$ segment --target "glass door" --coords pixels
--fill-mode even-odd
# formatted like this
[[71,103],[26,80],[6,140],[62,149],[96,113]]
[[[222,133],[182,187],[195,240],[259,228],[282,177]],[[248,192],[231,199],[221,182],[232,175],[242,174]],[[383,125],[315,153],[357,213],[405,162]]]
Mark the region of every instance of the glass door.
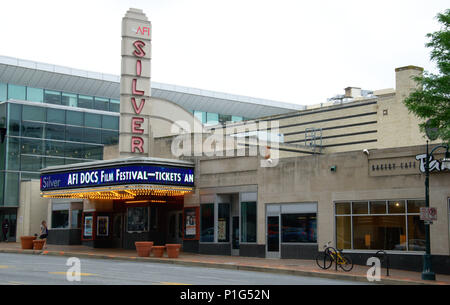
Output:
[[279,225],[280,223],[279,216],[268,216],[267,219],[267,250],[266,257],[271,258],[279,258],[280,256],[280,232]]
[[232,255],[239,255],[239,235],[240,237],[239,230],[239,216],[233,216],[232,219]]

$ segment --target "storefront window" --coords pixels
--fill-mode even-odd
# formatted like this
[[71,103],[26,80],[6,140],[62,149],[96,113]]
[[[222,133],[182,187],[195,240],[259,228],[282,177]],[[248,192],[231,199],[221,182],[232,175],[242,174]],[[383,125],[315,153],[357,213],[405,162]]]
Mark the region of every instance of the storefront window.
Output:
[[149,220],[148,207],[129,207],[127,210],[127,231],[130,232],[148,232],[149,228]]
[[74,229],[81,229],[82,215],[82,210],[72,210],[71,213],[72,217],[71,218],[71,228]]
[[336,231],[337,245],[338,249],[351,249],[352,247],[351,241],[352,237],[351,232],[351,217],[349,216],[337,216],[336,219]]
[[352,214],[348,208],[348,202],[342,203],[336,203],[336,239],[338,248],[347,249],[393,250],[400,251],[425,251],[425,229],[424,222],[420,220],[420,207],[425,205],[424,200],[397,200],[381,201],[369,201],[369,208],[367,214],[367,201],[351,203],[352,209]]
[[214,242],[214,204],[212,203],[210,204],[202,204],[201,207],[201,220],[200,224],[201,228],[200,241],[203,242]]
[[230,238],[230,204],[226,203],[219,203],[218,206],[218,242],[229,242]]
[[58,210],[52,212],[52,228],[55,229],[62,229],[69,228],[69,210]]
[[241,205],[241,242],[256,242],[256,227],[257,229],[256,220],[256,202],[242,202]]
[[282,236],[282,243],[313,243],[317,242],[317,219],[316,214],[306,214],[281,214],[282,228],[281,232]]

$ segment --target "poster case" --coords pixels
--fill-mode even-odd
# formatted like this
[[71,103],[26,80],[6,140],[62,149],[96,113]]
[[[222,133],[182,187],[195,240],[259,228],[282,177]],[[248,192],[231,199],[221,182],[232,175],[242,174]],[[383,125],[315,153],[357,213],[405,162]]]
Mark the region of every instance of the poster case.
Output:
[[184,226],[183,231],[183,239],[186,240],[199,240],[200,235],[199,228],[200,230],[199,221],[199,207],[193,207],[189,208],[184,208],[183,213],[183,222]]
[[97,233],[96,231],[97,236],[100,236],[105,237],[109,236],[109,216],[97,216]]

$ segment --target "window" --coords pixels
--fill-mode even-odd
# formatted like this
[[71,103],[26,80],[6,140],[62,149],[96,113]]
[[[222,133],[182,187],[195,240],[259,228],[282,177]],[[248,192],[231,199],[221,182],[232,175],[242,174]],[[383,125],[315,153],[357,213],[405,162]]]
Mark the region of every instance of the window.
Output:
[[65,140],[65,126],[53,124],[46,124],[45,127],[45,137],[46,139],[61,140]]
[[61,104],[64,105],[73,107],[77,107],[78,105],[77,99],[77,95],[75,94],[62,93]]
[[119,130],[119,117],[115,116],[102,115],[102,128],[107,129]]
[[83,142],[84,142],[83,132],[83,128],[82,127],[78,127],[66,126],[66,141]]
[[200,240],[202,242],[214,242],[214,203],[209,203],[211,204],[201,204],[201,218],[200,227],[201,225]]
[[213,125],[218,124],[219,120],[219,115],[216,113],[212,113],[208,112],[206,115],[207,120],[207,124],[209,125]]
[[5,193],[4,198],[4,205],[7,206],[19,206],[19,173],[6,173],[5,178],[6,181],[4,193]]
[[44,99],[44,93],[43,95],[44,90],[43,89],[27,87],[27,100],[30,101],[42,103]]
[[117,144],[119,140],[119,132],[117,131],[102,130],[102,144],[109,145]]
[[26,87],[24,86],[20,86],[16,85],[8,84],[8,99],[26,100]]
[[64,124],[65,124],[65,111],[60,109],[47,108],[47,122],[53,123]]
[[8,135],[14,136],[18,136],[20,135],[21,127],[22,107],[22,105],[14,104],[8,104],[8,126],[7,131]]
[[19,138],[15,138],[9,137],[6,139],[7,147],[7,156],[6,163],[7,161],[6,168],[9,170],[19,170],[20,163],[19,152],[20,148],[19,143]]
[[242,202],[241,205],[241,242],[256,242],[256,202]]
[[93,97],[80,95],[78,97],[78,107],[82,108],[86,108],[91,109],[93,108]]
[[65,162],[64,158],[58,158],[46,157],[44,158],[43,159],[43,163],[44,161],[43,167],[55,166],[64,165],[65,163]]
[[48,90],[44,90],[44,101],[45,103],[54,104],[61,104],[61,92]]
[[82,210],[72,210],[71,213],[71,228],[74,229],[81,229],[82,217]]
[[23,109],[22,120],[27,121],[37,121],[46,122],[46,110],[44,107],[23,105]]
[[206,112],[198,111],[194,111],[194,116],[203,124],[205,124],[207,122],[206,117]]
[[94,109],[106,111],[108,111],[109,107],[109,100],[105,98],[101,98],[95,97],[94,102]]
[[25,154],[42,155],[44,154],[43,142],[42,139],[32,139],[22,138],[21,141],[21,154]]
[[84,158],[89,159],[102,160],[103,158],[103,146],[99,145],[86,145],[88,144],[84,145]]
[[[64,147],[65,153],[65,157],[70,158],[82,158],[83,152],[83,144],[73,143],[65,143]],[[71,163],[67,163],[65,164],[69,164]]]
[[69,210],[56,210],[52,211],[52,228],[55,229],[62,229],[69,228]]
[[0,83],[0,102],[6,101],[7,99],[7,84],[3,83]]
[[308,213],[303,213],[301,214],[281,214],[282,228],[281,232],[282,236],[282,243],[317,243],[317,219],[316,214]]
[[33,156],[21,155],[21,167],[20,167],[22,171],[31,171],[38,172],[42,167],[42,157],[38,156]]
[[79,126],[83,126],[84,124],[84,113],[80,111],[66,111],[66,124],[71,125]]
[[[336,239],[338,248],[347,249],[393,250],[402,251],[425,251],[425,227],[423,221],[420,221],[420,207],[425,205],[424,200],[395,200],[379,201],[348,202],[336,203],[335,207],[336,217]],[[350,212],[349,206],[353,207]]]
[[232,121],[232,117],[231,115],[227,115],[219,114],[219,119],[218,117],[219,123],[224,124],[228,122],[231,122]]
[[101,143],[101,139],[102,131],[99,129],[84,128],[84,138],[83,142],[92,143]]
[[44,123],[32,122],[27,121],[23,121],[22,124],[22,136],[25,137],[39,138],[43,138],[43,133],[45,125]]
[[130,232],[148,232],[149,226],[149,222],[148,207],[129,207],[127,210],[127,231]]
[[230,204],[228,203],[219,203],[218,206],[218,242],[229,242],[230,240]]
[[100,114],[86,113],[85,114],[85,124],[84,124],[86,127],[101,128],[102,120],[101,121],[101,116]]
[[239,116],[232,116],[231,120],[234,122],[239,122],[243,120],[243,117]]
[[120,112],[120,100],[111,99],[110,102],[109,107],[109,111],[118,112]]

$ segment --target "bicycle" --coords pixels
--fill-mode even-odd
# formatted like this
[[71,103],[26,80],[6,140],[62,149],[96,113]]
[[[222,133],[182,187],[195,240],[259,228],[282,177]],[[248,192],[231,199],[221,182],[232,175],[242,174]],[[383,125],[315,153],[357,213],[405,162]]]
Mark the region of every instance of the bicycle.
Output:
[[351,271],[353,267],[353,263],[350,257],[344,255],[342,249],[337,249],[330,247],[331,241],[323,246],[324,251],[320,253],[316,256],[316,262],[319,267],[325,270],[330,268],[332,266],[333,262],[337,264],[341,269],[347,272]]

